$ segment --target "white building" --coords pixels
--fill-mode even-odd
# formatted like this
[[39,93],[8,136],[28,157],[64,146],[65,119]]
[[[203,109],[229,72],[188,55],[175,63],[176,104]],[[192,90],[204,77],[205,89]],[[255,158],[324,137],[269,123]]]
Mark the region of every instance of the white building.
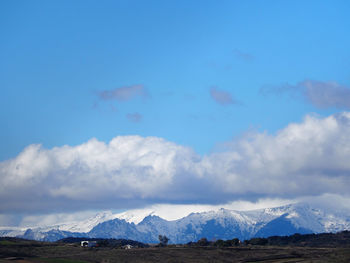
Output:
[[97,242],[95,241],[81,241],[81,246],[84,247],[95,247],[97,246]]

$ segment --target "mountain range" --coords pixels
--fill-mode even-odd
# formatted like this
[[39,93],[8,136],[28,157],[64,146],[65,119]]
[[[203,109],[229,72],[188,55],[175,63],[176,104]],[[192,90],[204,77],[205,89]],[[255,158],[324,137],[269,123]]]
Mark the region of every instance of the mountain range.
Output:
[[198,213],[192,213],[182,218],[175,220],[166,220],[156,215],[152,212],[141,214],[126,212],[119,214],[113,214],[109,212],[100,213],[86,220],[69,224],[63,224],[51,226],[26,228],[0,227],[0,236],[7,236],[46,241],[55,241],[67,237],[113,238],[122,238],[135,240],[148,243],[158,243],[158,235],[165,235],[170,239],[170,243],[185,243],[198,240],[203,237],[209,240],[238,238],[242,240],[249,239],[253,237],[266,237],[276,235],[290,235],[296,233],[304,234],[309,233],[337,232],[344,230],[350,230],[350,215],[343,213],[331,213],[320,209],[316,209],[305,203],[298,203],[272,208],[268,208],[249,211],[239,211],[224,209]]

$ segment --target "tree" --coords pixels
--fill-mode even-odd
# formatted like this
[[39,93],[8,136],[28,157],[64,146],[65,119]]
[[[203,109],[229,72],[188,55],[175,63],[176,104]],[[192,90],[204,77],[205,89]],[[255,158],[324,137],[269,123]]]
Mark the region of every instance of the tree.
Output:
[[99,247],[107,247],[109,244],[108,240],[104,239],[102,240],[98,240],[97,243]]
[[159,235],[159,238],[158,236],[160,244],[158,245],[163,246],[167,246],[167,244],[169,240],[169,238],[164,235]]
[[268,241],[268,239],[264,238],[253,238],[249,240],[248,243],[248,244],[255,245],[267,245]]
[[215,241],[214,246],[219,247],[224,247],[225,244],[223,243],[225,243],[224,240],[218,239],[220,240]]
[[209,244],[208,240],[206,239],[208,238],[201,238],[201,239],[197,241],[197,244],[200,246],[208,246]]
[[228,245],[229,246],[238,246],[240,242],[238,238],[235,238],[231,240],[227,240],[225,241]]

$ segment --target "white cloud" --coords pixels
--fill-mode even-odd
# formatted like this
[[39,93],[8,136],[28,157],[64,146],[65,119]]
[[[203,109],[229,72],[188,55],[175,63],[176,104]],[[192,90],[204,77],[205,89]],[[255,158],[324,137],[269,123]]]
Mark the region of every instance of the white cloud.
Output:
[[30,145],[14,159],[0,163],[0,172],[2,184],[0,186],[0,197],[8,202],[0,203],[0,209],[30,209],[36,205],[49,206],[58,202],[62,205],[71,206],[75,203],[84,203],[88,206],[108,200],[112,202],[123,199],[147,199],[158,198],[165,195],[166,189],[170,187],[178,170],[182,169],[186,170],[189,162],[198,157],[191,149],[154,137],[143,138],[138,136],[125,136],[115,138],[107,144],[93,139],[81,145],[73,147],[68,146],[58,147],[48,150],[39,145]]
[[307,116],[302,124],[291,124],[273,136],[265,133],[259,133],[251,134],[245,138],[227,144],[227,151],[205,157],[201,169],[205,168],[204,174],[214,174],[216,169],[220,168],[221,182],[226,192],[242,194],[248,193],[284,196],[297,196],[306,194],[335,193],[350,193],[348,188],[350,165],[348,161],[350,156],[350,113],[341,114],[321,119],[314,116]]
[[[281,200],[330,194],[349,195],[350,173],[350,113],[347,112],[323,118],[311,115],[306,116],[303,122],[291,124],[274,135],[263,133],[253,133],[232,142],[226,142],[226,150],[201,157],[189,148],[156,137],[120,136],[106,143],[93,139],[75,147],[67,146],[46,149],[39,145],[31,145],[26,148],[15,158],[0,163],[0,199],[7,202],[0,202],[0,212],[47,211],[57,212],[72,210],[129,208],[157,203],[168,203],[226,204],[232,200],[270,200]],[[245,201],[240,201],[243,208]],[[232,207],[239,206],[236,202]]]

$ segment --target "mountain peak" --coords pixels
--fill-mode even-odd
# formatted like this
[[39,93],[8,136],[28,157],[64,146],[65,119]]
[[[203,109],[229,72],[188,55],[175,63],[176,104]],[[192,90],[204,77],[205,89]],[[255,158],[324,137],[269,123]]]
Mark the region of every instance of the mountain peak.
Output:
[[[203,212],[192,213],[182,218],[174,220],[167,220],[163,218],[153,209],[133,210],[114,215],[108,211],[96,214],[95,216],[83,221],[69,225],[62,225],[42,228],[37,227],[27,231],[23,230],[19,230],[1,229],[0,235],[15,236],[33,239],[53,241],[68,236],[77,236],[108,238],[127,238],[137,240],[144,242],[158,242],[158,234],[167,235],[173,243],[184,243],[197,240],[203,237],[210,239],[214,238],[221,239],[227,239],[238,238],[242,240],[247,239],[259,235],[263,236],[270,235],[283,235],[297,233],[309,233],[336,232],[350,229],[350,216],[343,213],[334,214],[328,211],[324,211],[320,209],[313,208],[309,205],[304,203],[298,203],[278,207],[261,209],[246,211],[238,211],[221,208],[214,210]],[[85,229],[85,231],[73,231],[77,229]]]

